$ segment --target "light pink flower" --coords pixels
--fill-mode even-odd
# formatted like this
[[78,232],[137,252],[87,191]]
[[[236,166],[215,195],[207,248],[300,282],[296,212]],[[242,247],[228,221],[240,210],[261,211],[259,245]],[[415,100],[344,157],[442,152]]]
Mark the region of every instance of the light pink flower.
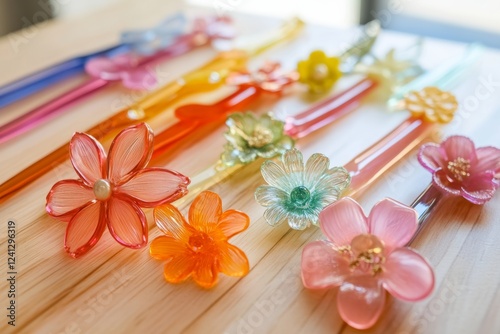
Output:
[[494,147],[484,147],[476,149],[474,143],[469,138],[462,136],[451,136],[444,141],[439,145],[432,143],[423,145],[419,151],[418,158],[423,167],[433,174],[433,181],[434,185],[446,192],[456,196],[461,196],[472,203],[481,205],[491,199],[497,189],[500,185],[500,150]]
[[414,251],[404,246],[410,241],[417,228],[417,216],[416,211],[390,199],[385,199],[375,205],[367,218],[358,202],[350,198],[343,198],[325,208],[320,214],[320,227],[328,240],[309,243],[304,248],[302,256],[302,279],[305,287],[311,289],[321,289],[338,286],[337,305],[340,315],[349,325],[358,329],[365,329],[374,325],[382,312],[386,296],[385,290],[400,299],[407,301],[417,301],[427,297],[432,292],[434,285],[434,274],[432,268],[424,258]]
[[90,76],[108,81],[122,81],[122,83],[126,88],[138,90],[149,90],[155,87],[157,83],[156,73],[149,68],[139,63],[139,59],[131,54],[125,54],[112,57],[97,57],[90,60],[86,63],[85,68],[86,71]]
[[70,156],[71,162],[80,179],[59,181],[52,188],[47,196],[46,210],[51,216],[68,222],[64,241],[66,251],[75,258],[87,252],[97,243],[107,226],[114,239],[123,246],[135,249],[143,247],[148,243],[148,227],[145,215],[140,207],[152,207],[175,200],[185,195],[190,181],[186,176],[164,168],[145,168],[151,157],[153,149],[153,132],[145,123],[130,127],[119,133],[112,143],[107,158],[102,145],[92,137],[83,133],[76,133],[70,143]]

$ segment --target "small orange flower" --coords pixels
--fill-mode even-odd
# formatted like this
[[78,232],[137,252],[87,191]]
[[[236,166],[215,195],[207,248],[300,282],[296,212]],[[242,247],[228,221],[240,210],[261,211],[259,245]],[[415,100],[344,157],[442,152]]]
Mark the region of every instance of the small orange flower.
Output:
[[228,210],[222,213],[222,203],[220,197],[215,193],[208,191],[204,191],[197,196],[190,207],[188,216],[189,224],[176,207],[168,204],[154,208],[154,216],[157,226],[167,235],[158,237],[150,244],[150,255],[155,259],[168,261],[164,268],[164,276],[167,282],[174,283],[179,283],[191,276],[198,285],[204,288],[212,288],[217,282],[219,272],[231,276],[240,277],[246,275],[249,270],[248,260],[244,252],[228,242],[229,238],[245,230],[249,225],[249,218],[245,213],[235,210]]
[[430,122],[449,123],[453,118],[454,114],[458,107],[458,103],[454,95],[448,92],[443,91],[436,87],[427,87],[420,91],[410,91],[404,99],[404,106],[413,116],[420,117]]

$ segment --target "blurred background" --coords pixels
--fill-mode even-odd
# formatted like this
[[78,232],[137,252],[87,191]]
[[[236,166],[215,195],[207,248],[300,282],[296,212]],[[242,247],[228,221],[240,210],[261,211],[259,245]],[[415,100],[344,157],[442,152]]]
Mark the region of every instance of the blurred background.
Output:
[[[381,20],[383,27],[387,29],[465,42],[480,42],[491,47],[500,48],[500,0],[494,0],[362,0],[215,0],[167,0],[171,1],[183,1],[192,5],[208,7],[220,13],[229,13],[233,11],[279,17],[287,17],[297,14],[307,22],[330,26],[346,28],[377,18]],[[0,0],[0,36],[58,17],[69,17],[95,11],[122,0]]]

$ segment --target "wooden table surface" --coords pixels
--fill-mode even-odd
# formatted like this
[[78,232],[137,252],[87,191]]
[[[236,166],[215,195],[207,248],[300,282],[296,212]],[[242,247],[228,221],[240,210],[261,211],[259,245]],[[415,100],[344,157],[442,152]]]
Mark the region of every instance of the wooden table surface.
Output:
[[[318,229],[312,228],[302,232],[289,230],[285,225],[275,228],[268,226],[262,216],[264,209],[255,202],[252,191],[263,182],[259,170],[261,161],[249,165],[210,189],[222,196],[224,209],[234,208],[247,212],[252,221],[248,230],[232,239],[233,244],[246,251],[252,270],[242,280],[220,275],[220,283],[209,291],[199,288],[191,281],[176,285],[165,283],[163,276],[163,263],[150,258],[147,247],[140,250],[123,249],[106,232],[96,247],[80,259],[72,259],[62,250],[66,224],[49,217],[44,211],[45,195],[56,180],[77,177],[68,162],[0,204],[0,255],[1,333],[303,333],[356,333],[338,315],[335,304],[336,290],[313,292],[303,289],[300,277],[300,254],[304,243],[323,237]],[[500,333],[500,198],[499,194],[483,207],[472,205],[461,199],[449,199],[434,212],[427,225],[412,245],[433,264],[437,279],[435,291],[427,300],[412,304],[390,298],[381,319],[368,333]],[[123,29],[152,26],[184,5],[159,0],[131,1],[117,3],[92,15],[50,22],[0,39],[0,85],[69,57],[112,44]],[[26,135],[0,146],[0,181],[4,181],[68,140],[74,131],[82,131],[113,114],[118,108],[144,96],[114,85],[73,106],[61,115]],[[474,139],[479,146],[500,145],[500,53],[488,49],[474,69],[452,89],[460,103],[460,111],[455,120],[443,128],[442,135],[465,134]],[[393,113],[387,111],[382,100],[375,95],[358,110],[337,122],[299,141],[298,146],[307,158],[316,151],[328,155],[334,164],[342,165],[388,132],[408,116],[405,112]],[[366,211],[386,196],[408,204],[429,184],[430,175],[420,167],[413,152],[378,180],[359,200]],[[353,39],[353,31],[339,31],[310,25],[297,39],[268,51],[250,62],[250,67],[255,68],[266,59],[281,60],[285,68],[292,68],[313,49],[322,48],[332,55]],[[224,126],[204,130],[167,154],[161,164],[191,177],[215,163],[224,141]],[[15,220],[17,245],[16,328],[7,325],[7,222]],[[168,82],[211,59],[217,52],[208,47],[162,64],[157,69],[162,82]],[[299,86],[280,100],[266,99],[249,108],[259,113],[271,110],[281,116],[298,112],[312,104]],[[83,76],[69,80],[1,110],[0,125],[83,80]],[[422,67],[431,68],[461,53],[465,45],[444,41],[425,39],[421,60]],[[383,31],[374,51],[382,56],[391,46],[404,48],[415,42],[417,37]],[[235,15],[238,30],[242,33],[265,31],[280,24],[272,19]],[[178,104],[194,101],[210,102],[230,93],[232,89],[226,87],[212,93],[194,95]],[[350,77],[341,80],[335,91],[345,88],[360,78]],[[155,130],[164,127],[160,119],[150,123]],[[151,227],[150,241],[159,235],[159,229]],[[183,203],[180,209],[185,211],[189,203]],[[154,224],[148,210],[150,227]],[[216,13],[212,7],[204,13]],[[171,116],[173,108],[163,114]],[[199,10],[187,9],[190,14]]]

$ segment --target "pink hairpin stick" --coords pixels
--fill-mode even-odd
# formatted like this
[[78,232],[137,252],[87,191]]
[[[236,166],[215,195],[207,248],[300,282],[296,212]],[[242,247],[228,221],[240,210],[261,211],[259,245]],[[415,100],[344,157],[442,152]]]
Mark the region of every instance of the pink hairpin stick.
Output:
[[180,36],[169,46],[151,55],[140,57],[132,53],[125,54],[110,58],[100,57],[90,60],[86,65],[86,71],[91,77],[88,81],[77,87],[28,112],[20,117],[0,127],[0,143],[7,141],[12,138],[26,132],[44,122],[47,118],[55,115],[63,110],[63,108],[92,93],[116,81],[121,81],[125,87],[132,89],[153,89],[157,82],[155,75],[149,66],[162,59],[166,59],[183,54],[197,47],[205,45],[215,39],[232,37],[228,18],[211,18],[203,19],[196,19],[193,31]]

